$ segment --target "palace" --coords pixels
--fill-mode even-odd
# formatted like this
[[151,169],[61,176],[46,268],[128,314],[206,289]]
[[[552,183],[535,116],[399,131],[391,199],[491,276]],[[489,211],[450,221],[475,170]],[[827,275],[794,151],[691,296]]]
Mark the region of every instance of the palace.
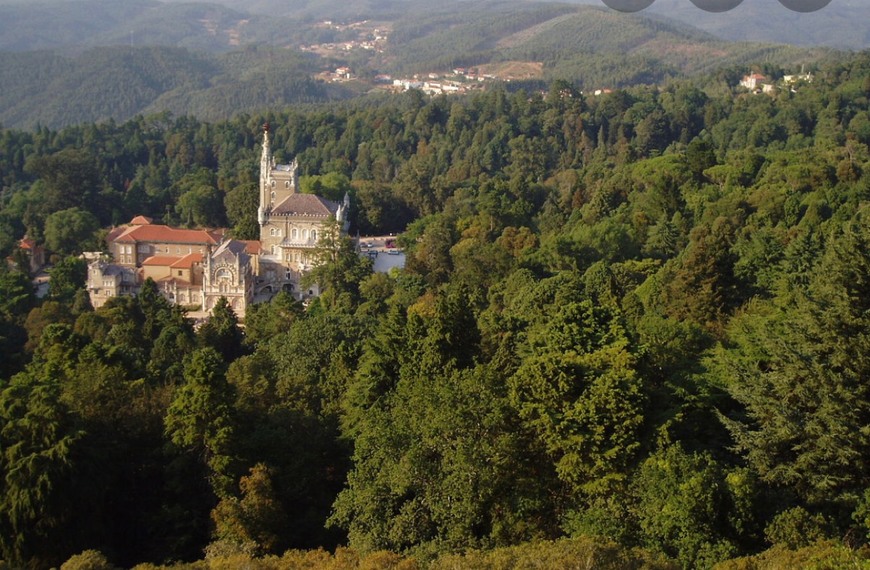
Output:
[[265,124],[260,167],[258,220],[260,240],[244,241],[227,238],[223,230],[201,230],[181,229],[155,223],[148,217],[138,216],[125,225],[111,230],[107,236],[108,256],[99,256],[89,264],[87,286],[93,306],[98,307],[114,296],[136,294],[146,279],[151,278],[165,298],[172,302],[209,313],[220,297],[225,297],[238,315],[243,318],[248,306],[256,300],[267,299],[279,291],[288,291],[300,299],[320,294],[317,285],[302,288],[302,276],[313,267],[315,249],[329,231],[347,232],[348,196],[340,204],[315,195],[298,193],[298,166],[296,161],[288,165],[276,164],[271,152],[269,126]]

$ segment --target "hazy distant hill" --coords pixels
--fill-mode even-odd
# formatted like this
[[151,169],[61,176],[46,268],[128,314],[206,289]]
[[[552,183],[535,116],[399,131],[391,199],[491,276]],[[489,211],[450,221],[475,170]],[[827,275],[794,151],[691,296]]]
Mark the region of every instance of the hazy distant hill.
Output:
[[[478,2],[451,0],[435,3],[423,0],[214,0],[209,4],[178,0],[83,0],[0,0],[0,50],[22,51],[75,46],[127,45],[138,46],[164,45],[207,50],[227,50],[253,43],[278,44],[340,40],[338,36],[329,37],[324,29],[312,29],[310,23],[316,20],[333,19],[346,21],[373,18],[399,22],[397,34],[424,36],[433,23],[449,26],[474,24],[493,14],[502,19],[507,13],[519,19],[547,19],[546,15],[567,9],[573,4],[588,4],[611,14],[619,26],[630,26],[633,18],[650,16],[671,18],[728,40],[857,48],[870,47],[870,21],[865,16],[868,0],[834,0],[825,8],[813,14],[799,14],[786,9],[775,0],[745,0],[737,9],[721,14],[711,14],[698,9],[688,0],[656,0],[650,8],[634,16],[608,10],[600,0],[566,0],[560,5],[526,0]],[[499,29],[472,30],[484,33],[483,44]],[[461,46],[468,46],[469,38],[462,38]]]
[[585,88],[606,86],[615,87],[638,83],[656,83],[673,76],[690,75],[725,66],[747,66],[761,64],[796,65],[815,62],[826,55],[825,50],[757,43],[735,43],[723,41],[710,34],[678,22],[647,14],[624,14],[603,8],[588,6],[569,7],[564,4],[502,4],[485,7],[469,4],[449,15],[410,16],[396,21],[387,63],[399,71],[439,70],[499,61],[542,61],[544,79],[566,78]]
[[697,8],[688,0],[657,0],[648,11],[682,21],[726,39],[784,43],[806,46],[826,46],[842,48],[863,49],[870,47],[870,2],[866,0],[833,0],[824,8],[814,13],[798,13],[787,9],[775,0],[744,0],[736,9],[718,14],[707,13]]
[[[50,126],[113,118],[120,121],[139,113],[166,110],[214,119],[257,108],[353,96],[344,86],[312,80],[312,74],[349,62],[360,76],[384,71],[405,74],[448,70],[457,66],[487,65],[489,70],[517,69],[535,80],[567,79],[586,89],[662,82],[671,77],[688,76],[726,66],[786,65],[795,68],[827,56],[825,51],[762,43],[730,43],[685,24],[650,13],[627,15],[597,6],[506,0],[421,5],[418,0],[371,0],[343,5],[375,10],[391,28],[385,52],[332,50],[327,59],[283,47],[345,41],[344,35],[357,33],[298,20],[303,12],[326,14],[342,5],[335,0],[314,0],[285,3],[291,16],[251,16],[217,4],[161,3],[154,0],[57,0],[37,4],[0,0],[0,124],[25,128],[39,123]],[[390,9],[399,15],[387,21]],[[40,47],[39,51],[16,51]]]
[[[870,47],[870,3],[866,0],[834,0],[822,10],[808,14],[800,14],[788,10],[775,0],[744,0],[736,9],[720,14],[712,14],[699,9],[688,0],[655,0],[652,6],[642,13],[655,14],[679,20],[728,40],[779,43],[807,46],[824,46],[862,49]],[[408,14],[435,9],[446,15],[454,9],[449,2],[430,3],[412,0],[212,0],[238,10],[261,14],[288,15],[307,17],[320,15],[333,18],[358,16],[371,17],[400,13]],[[564,2],[586,4],[604,8],[602,0],[564,0]]]
[[[678,20],[727,40],[778,43],[805,46],[823,46],[856,49],[870,48],[870,3],[866,0],[833,0],[821,10],[811,13],[799,13],[786,9],[776,0],[744,0],[734,9],[721,13],[712,13],[699,9],[689,0],[655,0],[649,8],[638,13],[642,15],[657,15]],[[563,0],[568,2],[604,7],[602,0]]]
[[208,50],[225,50],[259,40],[258,35],[267,32],[270,26],[269,19],[261,16],[253,17],[217,4],[194,3],[168,4],[152,0],[54,0],[38,2],[0,4],[0,50],[20,51],[81,46],[87,47],[113,45],[151,46],[156,45],[187,47]]
[[[450,7],[456,0],[445,2],[433,3],[427,0],[211,0],[217,3],[241,11],[274,17],[287,17],[304,20],[321,19],[393,18],[414,13],[436,10],[446,12],[450,12]],[[186,2],[190,0],[163,0],[170,3]]]
[[31,127],[38,123],[52,127],[76,123],[113,119],[121,121],[138,114],[169,110],[176,114],[193,114],[205,119],[222,119],[244,111],[267,107],[282,107],[293,103],[322,101],[350,96],[348,92],[336,86],[311,79],[310,59],[294,52],[268,48],[250,49],[223,55],[209,55],[178,48],[156,48],[103,47],[88,50],[74,57],[65,57],[50,52],[0,53],[0,124],[9,127]]

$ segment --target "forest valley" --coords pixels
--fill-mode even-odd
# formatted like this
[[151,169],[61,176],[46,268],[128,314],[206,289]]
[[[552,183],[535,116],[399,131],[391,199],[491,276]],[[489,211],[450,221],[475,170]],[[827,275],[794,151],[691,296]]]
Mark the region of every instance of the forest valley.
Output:
[[[491,568],[562,567],[581,558],[596,568],[867,567],[870,510],[870,52],[819,68],[812,82],[771,96],[738,91],[727,73],[586,97],[562,81],[542,93],[497,89],[466,97],[427,99],[418,92],[205,122],[165,114],[63,128],[0,131],[0,252],[15,263],[0,270],[0,554],[9,568],[240,568]],[[278,162],[299,158],[302,187],[327,197],[352,193],[354,234],[398,232],[408,261],[403,272],[374,275],[348,239],[325,252],[313,276],[325,293],[306,308],[284,294],[251,310],[242,326],[224,304],[196,331],[181,308],[168,304],[149,283],[137,297],[119,297],[94,311],[83,288],[82,251],[100,249],[107,228],[141,214],[172,224],[230,228],[235,238],[256,238],[258,134],[268,120]],[[49,295],[37,300],[17,241],[26,235],[53,252]]]

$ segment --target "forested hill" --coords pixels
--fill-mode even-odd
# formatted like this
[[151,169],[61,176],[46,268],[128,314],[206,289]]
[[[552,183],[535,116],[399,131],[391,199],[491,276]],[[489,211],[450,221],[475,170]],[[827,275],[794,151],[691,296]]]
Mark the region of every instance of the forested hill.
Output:
[[[867,6],[866,0],[834,0],[818,12],[801,14],[788,10],[775,0],[743,0],[738,7],[723,13],[709,13],[698,8],[689,0],[657,0],[640,14],[663,16],[709,32],[722,39],[733,41],[771,42],[807,46],[827,46],[840,48],[861,49],[870,47],[870,36],[865,17]],[[404,14],[421,13],[434,9],[446,13],[461,9],[444,2],[434,3],[417,0],[364,0],[349,2],[342,0],[297,0],[291,3],[281,0],[212,0],[235,10],[263,14],[310,18],[396,18]],[[602,8],[606,5],[600,0],[562,0],[567,3],[581,4]],[[175,2],[185,0],[165,0]]]
[[642,14],[624,14],[603,8],[547,3],[506,4],[488,7],[470,3],[456,12],[405,17],[395,22],[388,62],[400,70],[447,69],[451,67],[503,61],[543,61],[545,77],[571,80],[585,88],[659,82],[668,76],[693,74],[728,65],[748,65],[770,61],[780,65],[817,61],[825,52],[765,43],[725,42],[697,29],[676,22]]
[[30,2],[0,4],[0,51],[23,51],[80,46],[87,47],[113,45],[166,46],[180,46],[206,50],[225,50],[254,41],[270,20],[262,16],[254,17],[244,11],[234,11],[218,4],[197,3],[168,4],[155,0],[41,0]]
[[[602,568],[866,568],[870,555],[870,58],[865,52],[819,67],[813,79],[763,94],[734,89],[727,72],[587,97],[565,82],[554,82],[545,93],[496,89],[459,98],[426,98],[419,92],[310,108],[291,108],[211,122],[165,114],[61,129],[0,130],[0,251],[21,269],[0,264],[0,557],[13,568],[78,568],[165,564],[178,568],[447,569],[568,567],[580,560]],[[169,223],[229,228],[235,238],[256,237],[258,142],[268,120],[277,160],[299,159],[301,188],[352,197],[352,233],[395,232],[408,261],[403,271],[374,275],[349,238],[320,243],[312,276],[324,293],[305,307],[284,293],[246,313],[244,330],[225,303],[198,329],[148,281],[137,297],[115,297],[94,311],[83,288],[86,266],[77,254],[99,248],[106,229],[142,214]],[[36,299],[17,240],[25,235],[49,249],[53,264],[48,298]]]
[[834,0],[822,9],[811,13],[799,13],[786,9],[780,2],[764,0],[744,0],[735,9],[720,13],[711,13],[698,9],[688,0],[656,0],[644,14],[657,14],[689,24],[727,40],[769,42],[808,46],[828,46],[840,48],[863,49],[870,47],[870,28],[867,24],[866,14],[869,6],[865,0]]
[[[0,124],[31,129],[37,124],[55,127],[89,121],[109,120],[122,121],[141,113],[169,111],[211,121],[238,113],[302,102],[321,102],[363,93],[374,87],[370,80],[378,73],[412,74],[450,71],[454,67],[478,65],[503,66],[534,70],[527,77],[535,88],[543,88],[549,80],[564,79],[581,89],[613,88],[641,84],[659,84],[670,78],[694,76],[726,65],[744,71],[764,64],[798,69],[835,56],[824,50],[762,44],[729,43],[671,21],[617,13],[600,8],[520,2],[466,3],[457,4],[456,10],[445,13],[430,9],[413,16],[403,16],[388,24],[389,36],[383,51],[334,49],[342,40],[358,39],[358,31],[330,26],[293,25],[278,17],[258,31],[269,41],[228,51],[203,52],[174,47],[115,46],[46,51],[0,52]],[[197,14],[170,17],[175,36],[153,36],[178,45],[204,45],[198,38],[211,38]],[[362,81],[341,84],[313,79],[317,73],[333,71],[338,65],[350,65]],[[144,9],[152,4],[124,3],[108,11],[84,1],[79,7],[107,13],[117,27],[123,20],[124,9]],[[298,51],[300,45],[333,45],[328,51]],[[182,10],[186,5],[174,4],[170,14]],[[190,37],[176,34],[190,26]]]
[[[436,4],[419,0],[370,0],[366,1],[314,0],[289,2],[272,0],[199,2],[143,0],[40,0],[33,2],[0,0],[0,50],[25,51],[76,46],[130,45],[137,46],[175,46],[215,51],[262,42],[280,45],[319,38],[329,41],[322,31],[311,31],[310,24],[325,20],[344,22],[371,19],[383,22],[439,16],[447,18],[467,12],[546,11],[554,2],[448,0]],[[864,0],[837,0],[816,13],[800,14],[788,10],[774,0],[745,0],[736,9],[720,14],[713,14],[700,10],[688,0],[658,0],[648,9],[633,16],[614,12],[597,0],[575,0],[590,7],[603,10],[629,23],[633,17],[663,17],[686,26],[704,30],[724,40],[860,49],[870,46],[870,37],[863,14],[866,7]],[[562,5],[577,5],[573,0],[563,0]]]
[[353,94],[340,86],[314,80],[311,76],[316,71],[315,58],[295,51],[263,47],[216,55],[176,48],[148,48],[105,47],[90,49],[70,57],[51,52],[0,53],[0,124],[30,128],[38,124],[54,127],[85,122],[110,120],[124,121],[138,114],[162,111],[194,115],[206,120],[223,119],[242,112],[305,102],[320,102],[348,97]]

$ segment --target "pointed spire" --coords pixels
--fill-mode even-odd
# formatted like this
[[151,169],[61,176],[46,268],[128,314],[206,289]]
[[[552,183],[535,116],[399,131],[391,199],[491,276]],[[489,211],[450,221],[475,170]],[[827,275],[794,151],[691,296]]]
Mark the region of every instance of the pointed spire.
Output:
[[263,126],[263,140],[260,170],[260,175],[259,192],[260,194],[257,218],[260,226],[265,225],[267,220],[267,206],[270,202],[268,194],[269,192],[269,175],[273,167],[269,136],[270,130],[270,126],[267,121]]
[[271,161],[270,140],[269,136],[270,132],[270,126],[267,121],[263,126],[263,144],[262,161],[270,165]]

